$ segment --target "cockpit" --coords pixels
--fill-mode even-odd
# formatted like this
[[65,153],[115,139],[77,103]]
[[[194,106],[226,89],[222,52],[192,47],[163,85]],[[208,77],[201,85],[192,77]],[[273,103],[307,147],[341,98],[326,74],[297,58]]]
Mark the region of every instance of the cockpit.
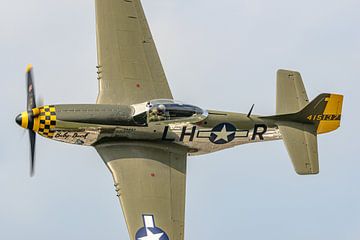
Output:
[[133,105],[135,112],[133,118],[136,123],[142,125],[154,124],[169,123],[184,122],[193,123],[198,122],[204,120],[207,116],[207,112],[200,108],[192,105],[182,103],[177,101],[165,99],[161,99],[157,100],[153,100],[146,103],[139,104]]

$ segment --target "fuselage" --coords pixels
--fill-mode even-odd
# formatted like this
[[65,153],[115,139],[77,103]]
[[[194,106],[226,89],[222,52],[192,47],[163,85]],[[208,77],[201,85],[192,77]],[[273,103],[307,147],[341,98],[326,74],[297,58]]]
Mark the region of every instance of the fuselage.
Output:
[[32,113],[23,113],[17,117],[17,121],[22,127],[31,129],[44,137],[54,140],[78,145],[91,146],[100,142],[142,141],[163,142],[179,144],[188,147],[190,155],[204,154],[221,150],[243,144],[248,143],[281,139],[281,134],[274,122],[255,116],[249,117],[245,114],[210,110],[205,111],[192,105],[180,104],[172,100],[155,100],[150,102],[128,106],[116,105],[86,104],[50,105],[33,109]]

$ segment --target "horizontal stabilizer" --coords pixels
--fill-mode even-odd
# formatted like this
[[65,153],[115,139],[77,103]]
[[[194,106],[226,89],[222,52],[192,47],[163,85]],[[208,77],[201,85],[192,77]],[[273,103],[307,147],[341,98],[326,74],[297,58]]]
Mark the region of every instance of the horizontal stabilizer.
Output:
[[276,108],[276,112],[278,115],[283,114],[295,113],[299,111],[305,107],[309,102],[307,94],[303,83],[302,78],[299,72],[286,70],[278,70],[277,75],[277,91]]
[[285,70],[278,70],[277,75],[277,89],[276,116],[261,117],[264,119],[269,119],[274,120],[279,129],[293,164],[296,172],[301,175],[318,174],[319,170],[318,148],[317,135],[333,131],[340,127],[340,123],[342,114],[343,96],[338,94],[324,93],[316,97],[313,101],[309,102],[309,100],[300,73],[295,71]]
[[301,175],[318,174],[319,172],[318,150],[316,130],[313,126],[305,124],[297,123],[289,123],[289,122],[284,125],[280,125],[279,128],[283,138],[286,147],[296,172]]

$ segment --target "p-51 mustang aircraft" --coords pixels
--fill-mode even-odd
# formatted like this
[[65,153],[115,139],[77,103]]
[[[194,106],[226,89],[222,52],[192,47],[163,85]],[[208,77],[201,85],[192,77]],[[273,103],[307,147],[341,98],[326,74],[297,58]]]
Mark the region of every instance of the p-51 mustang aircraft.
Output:
[[37,133],[44,137],[62,142],[95,147],[112,174],[125,218],[131,240],[184,240],[184,226],[186,171],[187,156],[206,154],[243,144],[283,139],[297,174],[315,174],[319,173],[317,135],[337,129],[340,125],[343,96],[335,94],[322,94],[309,102],[300,74],[294,71],[279,70],[277,74],[277,83],[276,116],[258,116],[252,114],[252,109],[246,114],[202,109],[196,106],[174,101],[141,5],[140,0],[96,0],[97,38],[99,95],[96,104],[53,105],[37,106],[35,100],[32,65],[27,67],[27,110],[16,117],[16,122],[22,127],[29,130],[31,149],[31,175],[34,171],[35,138]]

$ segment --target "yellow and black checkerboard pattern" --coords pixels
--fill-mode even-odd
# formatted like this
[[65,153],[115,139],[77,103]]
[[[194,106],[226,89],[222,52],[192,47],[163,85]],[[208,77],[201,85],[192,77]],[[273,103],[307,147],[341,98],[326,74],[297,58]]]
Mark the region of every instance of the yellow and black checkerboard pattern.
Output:
[[38,130],[37,132],[41,135],[48,138],[52,138],[54,135],[54,130],[53,130],[56,126],[56,111],[55,106],[51,105],[49,106],[45,106],[39,109],[40,113],[39,112],[38,123]]

